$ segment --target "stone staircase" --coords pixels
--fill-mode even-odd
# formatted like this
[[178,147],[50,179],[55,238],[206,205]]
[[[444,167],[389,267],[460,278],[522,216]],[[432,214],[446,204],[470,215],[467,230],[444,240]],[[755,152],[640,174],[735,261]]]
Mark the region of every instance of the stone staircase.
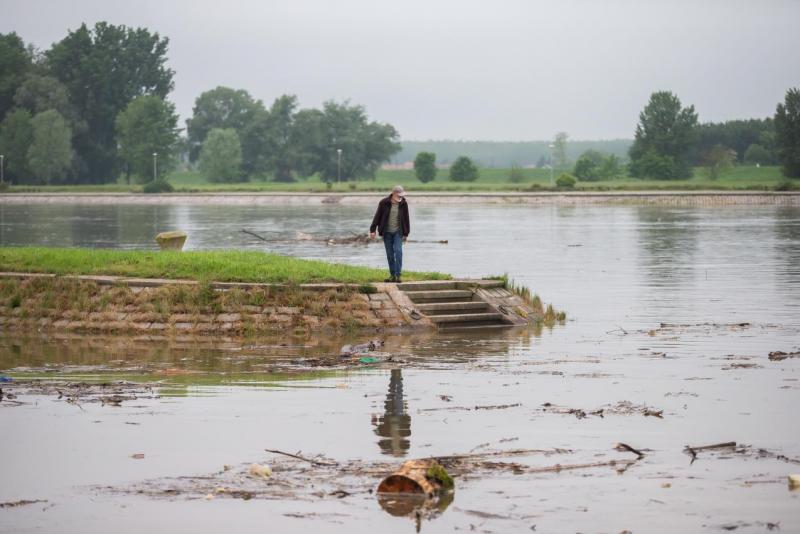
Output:
[[415,309],[442,330],[473,328],[498,328],[514,326],[513,322],[491,304],[482,298],[478,290],[492,290],[503,287],[502,282],[490,280],[460,280],[456,281],[440,281],[406,282],[397,286],[414,304]]

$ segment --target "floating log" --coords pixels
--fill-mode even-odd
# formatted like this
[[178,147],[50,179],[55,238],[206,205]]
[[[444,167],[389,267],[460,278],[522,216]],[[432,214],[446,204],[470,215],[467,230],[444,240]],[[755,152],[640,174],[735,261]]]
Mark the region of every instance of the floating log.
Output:
[[449,491],[453,489],[453,480],[446,471],[436,460],[425,459],[423,460],[411,460],[404,462],[398,470],[384,479],[378,487],[378,493],[393,493],[422,494],[429,498],[433,497],[444,491]]

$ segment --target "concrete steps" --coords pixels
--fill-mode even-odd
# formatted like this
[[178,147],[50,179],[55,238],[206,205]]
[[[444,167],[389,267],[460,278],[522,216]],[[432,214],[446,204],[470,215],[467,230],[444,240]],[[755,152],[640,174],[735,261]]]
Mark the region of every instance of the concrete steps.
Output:
[[470,289],[474,287],[487,288],[485,289],[503,287],[503,282],[496,280],[445,280],[441,281],[431,281],[405,282],[398,285],[398,289],[406,292],[413,291],[433,291],[453,289]]
[[438,324],[441,323],[453,323],[474,322],[478,321],[482,322],[502,320],[502,314],[493,312],[489,312],[487,313],[455,314],[445,315],[432,315],[428,317],[431,321]]
[[423,282],[406,282],[398,284],[398,289],[399,289],[405,292],[430,291],[458,289],[455,281],[425,281]]
[[443,289],[441,290],[431,290],[409,291],[405,291],[406,295],[414,302],[435,301],[441,299],[471,299],[473,295],[473,292],[468,290]]
[[484,302],[480,301],[453,301],[449,302],[437,302],[418,304],[417,310],[427,315],[433,315],[441,313],[457,312],[464,313],[477,313],[482,312],[488,309],[488,305]]
[[477,288],[490,289],[502,287],[502,282],[490,280],[455,280],[449,281],[406,282],[398,285],[398,289],[404,292],[415,305],[416,310],[443,330],[482,328],[498,328],[511,326],[501,313],[497,312],[473,290]]
[[443,323],[439,324],[439,331],[443,332],[469,330],[503,329],[512,327],[514,325],[503,322],[493,321],[463,321],[465,322]]

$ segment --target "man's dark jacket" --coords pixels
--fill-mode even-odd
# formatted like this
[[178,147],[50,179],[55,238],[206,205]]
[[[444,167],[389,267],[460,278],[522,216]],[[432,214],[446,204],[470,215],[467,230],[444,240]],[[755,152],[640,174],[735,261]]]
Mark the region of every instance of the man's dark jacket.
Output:
[[[391,194],[380,201],[372,222],[370,229],[370,233],[375,232],[376,228],[380,236],[383,236],[388,226],[388,220],[391,208],[392,200]],[[403,237],[406,238],[410,232],[410,221],[407,201],[403,197],[398,206],[400,218],[400,227]]]

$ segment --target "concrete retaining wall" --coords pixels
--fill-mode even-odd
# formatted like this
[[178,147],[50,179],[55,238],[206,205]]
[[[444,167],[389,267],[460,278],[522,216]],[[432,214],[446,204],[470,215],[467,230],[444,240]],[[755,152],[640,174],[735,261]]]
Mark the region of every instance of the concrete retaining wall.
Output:
[[[232,336],[279,332],[286,333],[320,330],[371,329],[407,329],[434,328],[426,319],[415,320],[410,317],[410,302],[393,284],[373,284],[377,292],[369,294],[359,292],[354,286],[343,284],[310,284],[290,288],[274,284],[210,284],[216,292],[241,291],[261,291],[274,297],[259,306],[242,304],[192,307],[178,304],[159,310],[157,292],[182,286],[196,288],[197,282],[188,280],[137,279],[108,276],[56,276],[28,273],[0,273],[0,283],[15,284],[18,290],[5,292],[8,296],[0,301],[0,331],[4,333],[22,331],[108,332],[177,335],[225,335]],[[282,290],[293,291],[291,300],[309,305],[279,305]],[[50,306],[42,301],[41,294],[47,291],[53,294],[48,299],[61,304]],[[84,298],[84,302],[64,305],[65,298],[74,298],[75,293]],[[24,291],[25,284],[38,284],[35,291]],[[72,287],[57,284],[65,281],[73,283]],[[328,302],[327,306],[314,306],[320,302]]]

